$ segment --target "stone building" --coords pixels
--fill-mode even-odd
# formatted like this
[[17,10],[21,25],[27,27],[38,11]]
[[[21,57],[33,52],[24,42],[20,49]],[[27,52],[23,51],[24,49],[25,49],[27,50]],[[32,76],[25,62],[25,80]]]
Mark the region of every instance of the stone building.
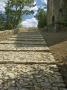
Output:
[[54,25],[58,23],[67,23],[67,0],[47,0],[48,5],[47,6],[47,24],[50,25]]

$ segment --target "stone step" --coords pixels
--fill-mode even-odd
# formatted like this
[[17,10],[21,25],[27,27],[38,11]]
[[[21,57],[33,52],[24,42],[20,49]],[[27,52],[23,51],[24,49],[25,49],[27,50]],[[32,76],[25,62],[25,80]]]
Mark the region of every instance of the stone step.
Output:
[[37,35],[38,34],[42,34],[38,31],[30,31],[32,32],[26,31],[28,32],[18,32],[18,34],[25,34],[23,35],[30,34]]
[[30,35],[26,34],[28,35],[15,35],[11,36],[14,38],[17,37],[21,38],[19,37],[42,37],[42,35]]
[[30,50],[35,51],[48,51],[50,49],[45,45],[29,45],[17,44],[0,44],[0,51],[4,50],[2,51],[8,50],[6,51],[13,50],[11,51],[15,50],[16,52],[16,50],[23,51],[28,51],[26,50],[32,51]]
[[[18,35],[14,36],[8,40],[0,42],[0,90],[33,90],[31,89],[36,90],[42,90],[40,89],[47,90],[66,90],[61,75],[58,71],[59,71],[57,65],[55,64],[55,60],[53,56],[49,51],[49,49],[46,45],[46,42],[44,40],[42,41],[38,41],[34,42],[34,40],[39,40],[43,39],[44,38],[39,34],[41,33],[35,32],[33,36],[33,34],[32,32],[26,33],[19,33]],[[41,36],[34,36],[36,34],[37,35],[37,34]],[[22,41],[25,40],[27,41]],[[33,40],[31,40],[32,38]],[[23,36],[24,35],[26,36]]]
[[25,36],[36,37],[41,37],[43,36],[39,33],[19,33],[12,36],[13,37],[18,37],[16,36],[21,37],[25,37],[23,36],[27,37]]
[[40,41],[46,41],[42,38],[9,38],[8,41],[35,41],[33,42]]
[[25,37],[12,37],[8,39],[11,40],[23,40],[28,39],[39,40],[44,40],[43,37],[27,37],[23,36]]
[[0,62],[8,62],[21,63],[51,63],[55,62],[55,60],[51,53],[47,52],[31,52],[33,51],[29,52],[30,51],[25,52],[19,51],[20,52],[15,51],[17,52],[9,51],[11,52],[5,51],[7,52],[0,51]]
[[44,45],[42,44],[46,45],[46,42],[44,41],[14,41],[6,40],[4,41],[0,41],[0,44],[21,44],[25,45],[23,44],[28,45],[42,45],[40,44]]
[[[23,39],[13,39],[3,40],[6,41],[22,41],[20,42],[25,41],[29,41],[32,42],[30,41],[35,42],[44,42],[42,41],[46,42],[45,41],[44,39],[27,39],[21,38]],[[1,40],[0,42],[2,42]]]
[[41,37],[42,35],[38,33],[39,34],[35,33],[19,33],[12,36],[14,37],[18,36],[19,37],[22,36],[20,37],[24,36],[28,36],[37,37]]
[[1,66],[0,64],[0,90],[63,90],[67,90],[67,89],[65,89],[65,83],[64,85],[62,77],[61,75],[58,71],[58,67],[55,65],[47,65],[41,64],[27,65],[21,64],[23,65],[17,64],[19,65],[15,64],[5,64],[7,65],[2,64]]

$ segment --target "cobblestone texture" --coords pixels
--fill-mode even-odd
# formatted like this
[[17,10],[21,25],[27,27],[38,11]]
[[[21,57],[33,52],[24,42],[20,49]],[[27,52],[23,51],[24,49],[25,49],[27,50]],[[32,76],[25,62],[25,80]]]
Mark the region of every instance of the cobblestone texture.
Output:
[[21,52],[12,52],[14,51],[7,52],[9,51],[6,52],[0,51],[0,61],[8,61],[6,62],[10,61],[17,62],[22,62],[20,63],[26,62],[39,63],[54,63],[55,62],[54,58],[51,53],[45,52],[28,52],[30,51],[24,52],[19,51]]
[[[17,47],[19,46],[15,45],[15,43],[13,45],[12,43],[10,39],[6,41],[4,41],[0,42],[1,43],[3,44],[0,44],[0,90],[67,90],[65,87],[65,85],[62,78],[61,74],[59,72],[57,65],[55,65],[55,60],[53,56],[49,51],[49,49],[46,45],[44,42],[44,47],[42,46],[39,47],[35,45],[35,47],[33,44],[33,47],[29,47],[28,44],[26,48],[24,44],[24,48],[20,43],[20,47]],[[34,37],[35,33],[33,32],[30,33],[30,31],[27,35],[27,31],[26,34],[26,35],[22,33],[22,35],[20,32],[19,36],[17,35],[12,37],[15,38],[13,41],[14,42],[20,41],[18,39],[18,37],[22,38],[21,36],[25,35],[25,38],[29,40],[30,40],[31,36],[32,37]],[[36,31],[36,35],[38,35],[42,37],[40,33],[39,32],[37,33]],[[11,43],[11,44],[8,44],[8,41]],[[46,50],[49,52],[44,51],[42,50]],[[6,45],[3,43],[7,43]],[[12,63],[9,61],[13,61]],[[28,36],[29,34],[29,38],[30,37],[29,39]],[[24,49],[25,51],[25,52],[23,51]],[[44,40],[40,41],[41,42]],[[7,63],[4,62],[6,61]],[[17,65],[16,63],[17,61]],[[32,41],[33,43],[33,40]],[[20,50],[22,51],[19,51]],[[21,63],[18,63],[19,62]]]
[[0,65],[0,90],[59,90],[61,88],[63,89],[61,90],[66,90],[62,88],[66,88],[65,87],[65,86],[62,79],[61,75],[58,71],[58,69],[56,65],[48,65],[44,64],[46,65],[42,64],[27,65],[21,64],[23,65],[17,64],[19,65],[13,64],[4,64]]

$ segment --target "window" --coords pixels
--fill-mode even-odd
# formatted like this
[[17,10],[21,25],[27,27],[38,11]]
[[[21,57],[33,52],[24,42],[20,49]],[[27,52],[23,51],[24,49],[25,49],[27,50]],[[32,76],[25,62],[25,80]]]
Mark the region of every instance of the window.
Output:
[[52,16],[52,23],[54,26],[55,20],[55,16]]

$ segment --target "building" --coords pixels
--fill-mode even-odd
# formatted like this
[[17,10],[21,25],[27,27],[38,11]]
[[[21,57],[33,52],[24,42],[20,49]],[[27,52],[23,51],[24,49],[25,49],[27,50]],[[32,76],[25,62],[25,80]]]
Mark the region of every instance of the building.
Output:
[[47,24],[49,25],[53,25],[54,27],[54,25],[59,23],[63,24],[67,24],[67,0],[47,0],[48,5],[47,6]]

